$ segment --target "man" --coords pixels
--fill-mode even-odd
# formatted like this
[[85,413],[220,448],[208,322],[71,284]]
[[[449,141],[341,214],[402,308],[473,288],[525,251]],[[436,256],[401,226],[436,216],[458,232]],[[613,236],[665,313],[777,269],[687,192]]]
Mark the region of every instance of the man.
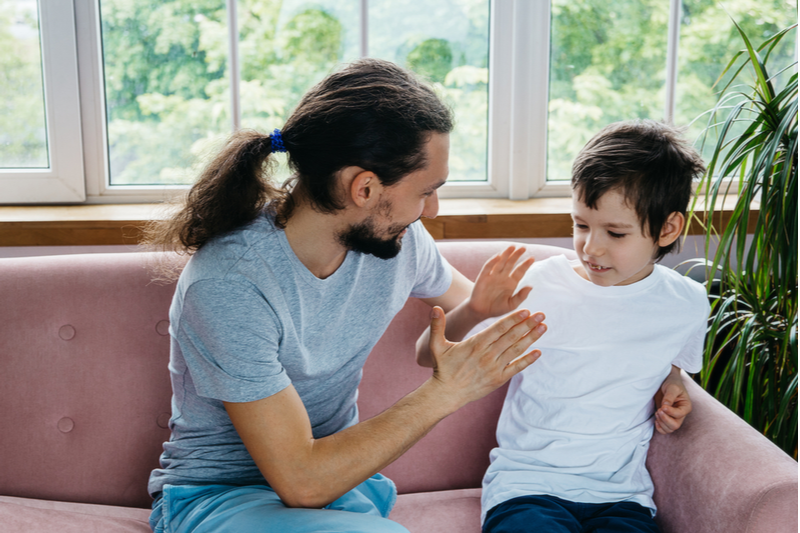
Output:
[[[148,487],[155,499],[150,523],[155,531],[406,531],[387,519],[397,494],[391,481],[377,473],[402,454],[448,414],[496,389],[539,357],[536,351],[517,360],[545,330],[542,313],[516,311],[478,335],[458,344],[445,341],[445,313],[457,308],[489,318],[514,309],[522,299],[508,291],[471,298],[472,283],[448,265],[418,219],[438,214],[437,190],[446,182],[451,114],[430,89],[393,63],[364,59],[323,80],[305,96],[283,128],[269,136],[248,132],[236,134],[193,186],[183,210],[172,219],[151,229],[151,242],[194,254],[180,277],[170,312],[172,346],[170,368],[173,387],[172,434]],[[359,423],[355,399],[363,362],[407,297],[417,296],[433,306],[431,347],[435,362],[432,378],[377,417]],[[296,179],[278,189],[261,175],[272,153],[286,150]]]

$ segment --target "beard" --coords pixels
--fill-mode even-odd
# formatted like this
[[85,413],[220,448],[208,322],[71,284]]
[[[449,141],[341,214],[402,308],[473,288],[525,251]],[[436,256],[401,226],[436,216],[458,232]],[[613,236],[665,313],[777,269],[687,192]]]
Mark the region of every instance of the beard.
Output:
[[340,233],[338,237],[340,243],[351,250],[364,254],[369,254],[384,260],[390,259],[396,257],[401,250],[402,244],[402,239],[400,235],[407,227],[406,225],[396,225],[389,228],[387,232],[395,237],[382,238],[377,235],[373,219],[371,217],[358,224],[350,226],[350,228]]

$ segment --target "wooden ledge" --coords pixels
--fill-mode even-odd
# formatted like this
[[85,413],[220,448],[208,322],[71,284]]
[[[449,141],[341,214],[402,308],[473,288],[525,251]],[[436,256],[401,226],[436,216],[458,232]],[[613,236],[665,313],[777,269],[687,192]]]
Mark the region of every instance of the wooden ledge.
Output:
[[[148,221],[162,219],[168,212],[163,204],[106,204],[100,205],[52,206],[0,206],[0,246],[116,245],[140,243],[141,229]],[[424,219],[423,223],[435,239],[509,239],[570,237],[572,224],[570,216],[571,202],[570,198],[539,198],[523,201],[492,199],[440,199],[440,213],[436,219]],[[735,198],[729,198],[714,218],[715,226],[723,228],[729,218]],[[702,226],[695,222],[689,229],[689,234],[704,234]],[[753,224],[758,214],[758,205],[751,208],[750,223]]]

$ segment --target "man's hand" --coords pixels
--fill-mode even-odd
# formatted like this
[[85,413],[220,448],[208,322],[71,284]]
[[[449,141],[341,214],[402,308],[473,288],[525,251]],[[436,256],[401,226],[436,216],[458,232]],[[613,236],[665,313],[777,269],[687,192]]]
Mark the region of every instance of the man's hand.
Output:
[[512,246],[502,252],[493,256],[483,266],[477,278],[468,303],[469,308],[481,321],[489,318],[506,314],[516,309],[525,299],[531,291],[531,287],[525,287],[515,294],[516,289],[520,281],[534,262],[534,258],[529,258],[518,264],[517,263],[526,250],[524,246],[519,248]]
[[516,374],[537,360],[542,353],[536,349],[522,357],[527,350],[546,330],[543,313],[532,314],[527,310],[520,310],[509,314],[479,333],[461,342],[450,342],[445,337],[446,318],[442,309],[436,306],[432,312],[431,332],[429,346],[433,358],[434,380],[444,387],[446,400],[455,402],[453,410],[486,395],[498,388]]
[[658,432],[664,434],[669,434],[680,428],[685,418],[692,410],[692,404],[682,379],[680,368],[673,366],[670,374],[663,383],[655,397],[655,402],[657,407],[655,415],[655,427]]

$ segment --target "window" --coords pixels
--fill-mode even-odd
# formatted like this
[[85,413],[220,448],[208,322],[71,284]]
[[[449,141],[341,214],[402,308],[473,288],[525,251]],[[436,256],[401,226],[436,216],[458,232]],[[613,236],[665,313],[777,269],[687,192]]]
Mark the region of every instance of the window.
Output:
[[[429,0],[423,4],[414,0],[147,0],[0,0],[0,58],[4,99],[0,132],[0,202],[133,202],[165,199],[191,182],[206,159],[234,128],[269,130],[280,127],[306,89],[342,63],[367,55],[391,60],[426,76],[454,109],[458,125],[451,138],[451,176],[441,196],[512,198],[567,195],[569,171],[574,155],[593,133],[609,122],[635,117],[664,118],[691,125],[688,136],[697,136],[706,123],[694,118],[714,104],[716,77],[740,45],[727,13],[714,0]],[[725,8],[756,41],[790,24],[796,17],[797,0],[730,0]],[[778,53],[792,57],[795,43],[788,40]]]
[[75,30],[72,1],[38,2],[34,0],[0,0],[0,113],[0,200],[4,203],[20,203],[54,201],[85,201]]

